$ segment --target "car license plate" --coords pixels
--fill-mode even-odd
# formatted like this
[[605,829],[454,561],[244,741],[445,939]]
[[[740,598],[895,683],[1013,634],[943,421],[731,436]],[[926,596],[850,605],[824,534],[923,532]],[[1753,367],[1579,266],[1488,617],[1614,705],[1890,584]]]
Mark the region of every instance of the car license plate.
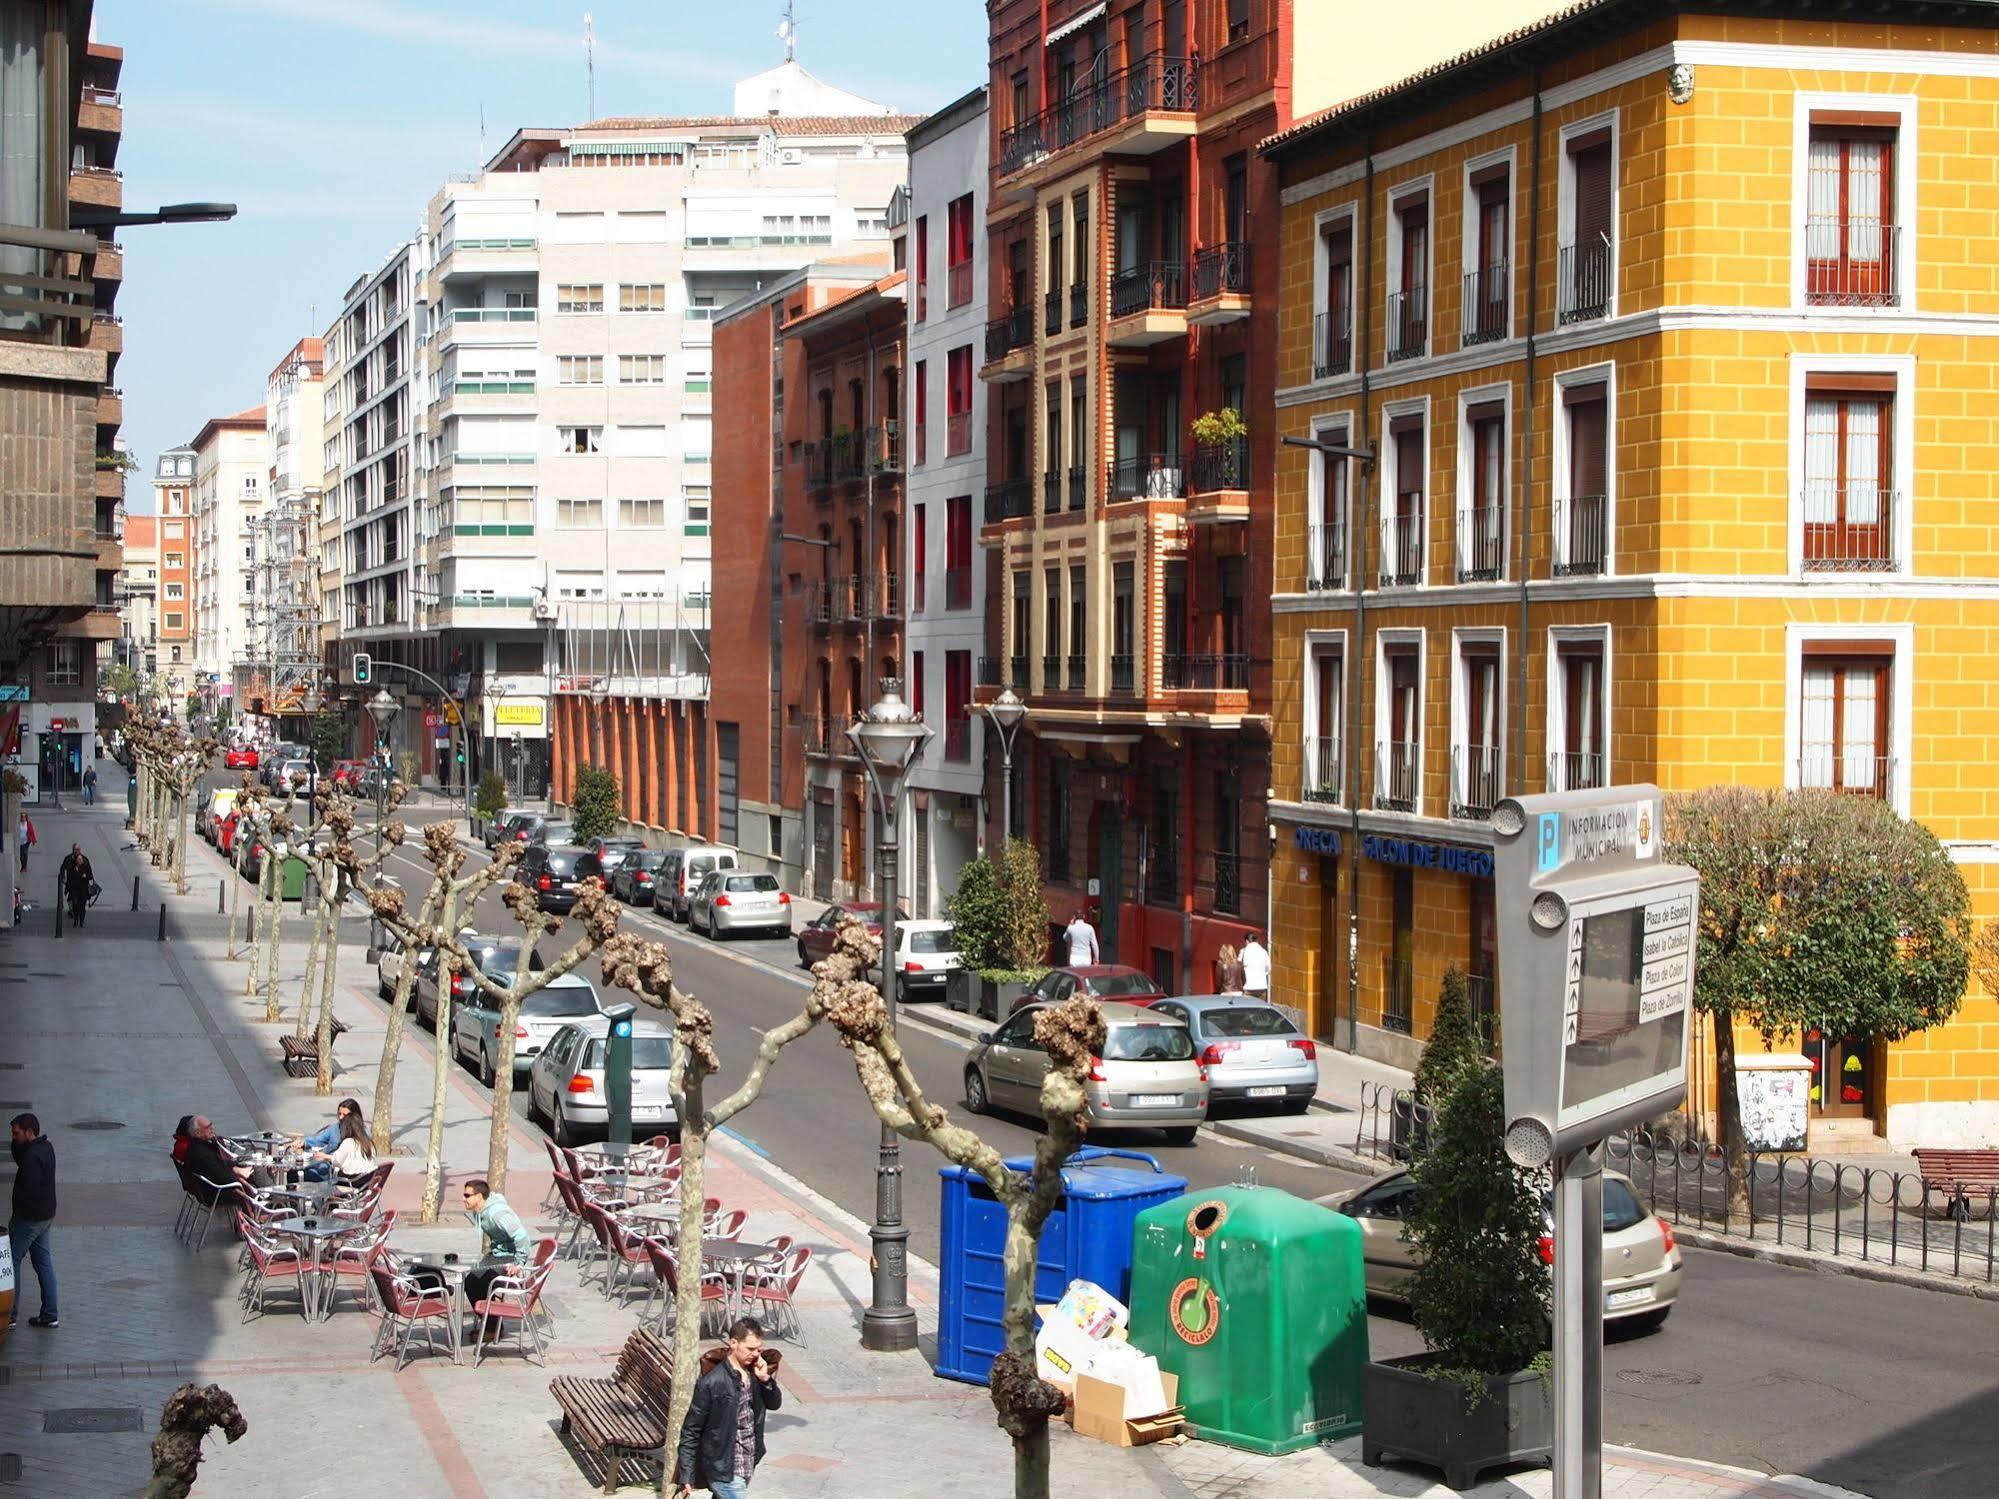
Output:
[[1170,1107],[1180,1105],[1180,1094],[1137,1094],[1131,1096],[1129,1102],[1132,1107]]
[[635,1105],[632,1110],[632,1117],[636,1120],[658,1120],[663,1118],[665,1111],[663,1106],[649,1105]]
[[1254,1098],[1282,1097],[1286,1090],[1281,1086],[1259,1086],[1246,1089],[1247,1097]]
[[1651,1301],[1654,1297],[1654,1289],[1648,1286],[1609,1293],[1606,1298],[1606,1308],[1611,1310]]

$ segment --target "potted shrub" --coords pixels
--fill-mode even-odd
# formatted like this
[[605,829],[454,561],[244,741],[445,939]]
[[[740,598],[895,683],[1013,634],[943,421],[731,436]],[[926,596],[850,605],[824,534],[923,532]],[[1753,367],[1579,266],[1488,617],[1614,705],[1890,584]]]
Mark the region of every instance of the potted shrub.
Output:
[[1439,1468],[1453,1491],[1468,1488],[1484,1468],[1550,1461],[1553,1435],[1552,1396],[1545,1343],[1551,1285],[1538,1248],[1543,1225],[1540,1174],[1517,1168],[1504,1151],[1504,1085],[1501,1071],[1480,1062],[1460,1075],[1438,1106],[1428,1150],[1411,1170],[1418,1187],[1415,1207],[1404,1229],[1420,1263],[1409,1285],[1413,1319],[1429,1350],[1422,1354],[1370,1363],[1364,1378],[1363,1462],[1373,1467],[1390,1455]]
[[1240,411],[1233,407],[1225,407],[1196,417],[1191,424],[1192,435],[1198,447],[1215,447],[1247,437],[1247,425]]
[[1464,973],[1454,966],[1445,973],[1431,1032],[1420,1057],[1412,1091],[1396,1093],[1391,1110],[1391,1143],[1395,1158],[1408,1162],[1427,1149],[1431,1124],[1440,1102],[1464,1076],[1484,1062],[1467,983]]
[[507,784],[500,772],[489,770],[482,775],[477,786],[474,803],[475,819],[473,833],[479,836],[507,805]]
[[[957,934],[963,968],[976,977],[978,1011],[988,1019],[1000,1019],[1045,972],[1048,914],[1040,883],[1040,858],[1031,843],[1008,839],[999,861],[979,861],[966,865],[946,908]],[[970,1008],[972,978],[968,976],[950,1002]]]

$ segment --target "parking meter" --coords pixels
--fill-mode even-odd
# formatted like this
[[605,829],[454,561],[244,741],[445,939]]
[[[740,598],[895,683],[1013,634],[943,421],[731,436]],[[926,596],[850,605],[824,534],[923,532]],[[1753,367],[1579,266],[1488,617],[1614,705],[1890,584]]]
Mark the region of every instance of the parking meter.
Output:
[[609,1020],[604,1063],[604,1076],[608,1116],[607,1143],[613,1147],[629,1147],[632,1142],[631,1086],[633,1018],[636,1012],[635,1004],[627,1002],[606,1007],[605,1014]]

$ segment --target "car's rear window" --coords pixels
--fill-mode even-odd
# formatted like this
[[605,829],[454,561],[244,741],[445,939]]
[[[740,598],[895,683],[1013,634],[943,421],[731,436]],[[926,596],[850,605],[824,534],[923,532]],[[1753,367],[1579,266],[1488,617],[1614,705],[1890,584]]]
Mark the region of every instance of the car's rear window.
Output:
[[632,855],[630,862],[635,870],[650,872],[658,871],[663,865],[666,857],[663,851],[643,851]]
[[940,929],[921,929],[909,933],[909,949],[912,953],[935,954],[957,952],[957,940],[954,927]]
[[1207,1034],[1227,1038],[1274,1036],[1289,1036],[1297,1034],[1296,1028],[1281,1012],[1270,1006],[1243,1005],[1200,1011],[1200,1023]]
[[1190,1060],[1194,1055],[1191,1038],[1183,1026],[1132,1024],[1115,1026],[1107,1030],[1102,1059],[1109,1061],[1163,1062]]
[[1155,995],[1163,992],[1155,981],[1142,973],[1100,975],[1089,980],[1090,991],[1098,997],[1115,997],[1131,995]]
[[543,825],[542,830],[546,841],[553,843],[560,842],[565,842],[573,836],[573,825],[565,823],[549,823]]
[[519,949],[515,948],[485,949],[475,954],[480,970],[491,978],[510,982],[517,969],[519,958]]
[[727,891],[751,893],[758,892],[766,893],[779,890],[779,883],[774,876],[766,874],[728,876],[722,883]]
[[[1602,1181],[1603,1230],[1608,1233],[1616,1233],[1636,1226],[1645,1220],[1648,1214],[1631,1189],[1625,1182],[1606,1175]],[[1553,1193],[1543,1192],[1542,1198],[1545,1211],[1553,1212]]]
[[734,859],[711,854],[692,855],[687,861],[687,867],[690,872],[706,873],[725,868],[734,868]]
[[[633,1071],[666,1071],[671,1065],[671,1039],[663,1036],[633,1038]],[[606,1042],[600,1038],[591,1041],[582,1066],[587,1069],[600,1069],[604,1066]]]
[[523,1013],[539,1016],[587,1016],[599,1013],[599,1006],[593,989],[583,986],[562,986],[540,989],[526,996],[522,1004]]
[[560,850],[550,850],[547,857],[547,864],[551,872],[567,875],[573,871],[579,856],[575,852]]

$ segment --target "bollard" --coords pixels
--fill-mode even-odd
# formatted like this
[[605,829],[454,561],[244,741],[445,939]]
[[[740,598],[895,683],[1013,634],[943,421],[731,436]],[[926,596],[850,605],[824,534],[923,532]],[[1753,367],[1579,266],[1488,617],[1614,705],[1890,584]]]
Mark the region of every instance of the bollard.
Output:
[[164,942],[167,937],[167,910],[164,901],[159,909],[158,922],[156,937],[156,941]]
[[226,892],[227,884],[226,880],[218,879],[218,915],[226,914]]
[[131,910],[135,912],[139,909],[140,895],[140,877],[135,874],[133,880],[133,888]]
[[63,912],[63,899],[59,888],[57,897],[53,903],[55,914],[55,923],[54,936],[59,939],[63,934],[62,916]]

